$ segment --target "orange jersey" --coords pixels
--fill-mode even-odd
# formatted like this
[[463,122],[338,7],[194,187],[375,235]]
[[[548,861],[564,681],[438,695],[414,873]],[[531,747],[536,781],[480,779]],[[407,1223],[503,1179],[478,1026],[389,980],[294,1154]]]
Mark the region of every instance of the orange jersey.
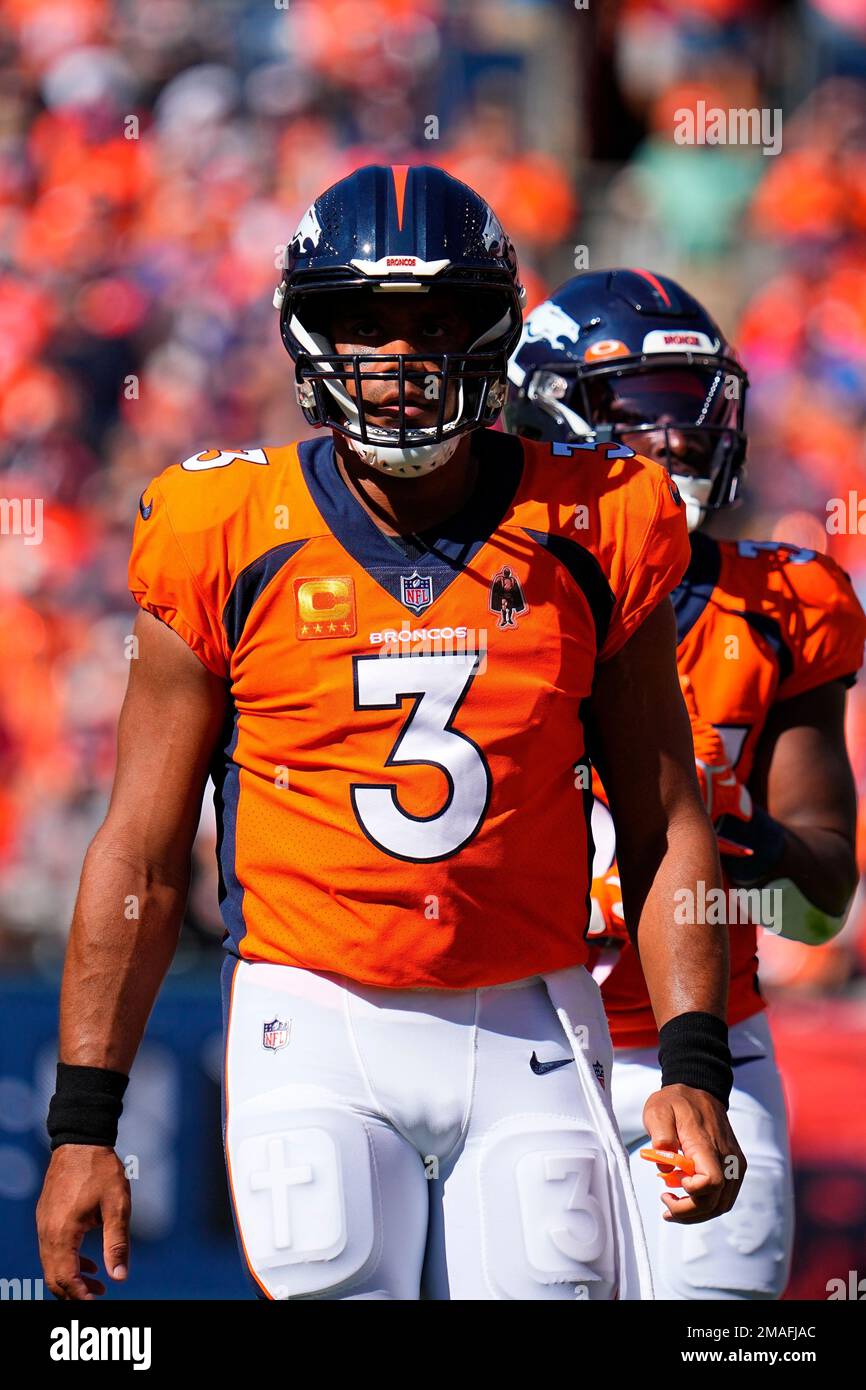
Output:
[[142,495],[130,564],[130,588],[138,603],[174,628],[208,668],[226,680],[231,697],[232,723],[214,766],[225,945],[240,958],[334,972],[376,986],[468,988],[503,982],[584,962],[590,846],[581,701],[590,694],[596,663],[610,658],[681,577],[690,556],[683,510],[664,470],[618,445],[566,452],[482,430],[473,439],[481,469],[474,495],[461,511],[421,537],[387,537],[377,528],[339,472],[331,435],[275,449],[205,453],[166,470]]
[[[717,727],[740,781],[747,784],[767,715],[774,704],[838,679],[852,685],[863,659],[866,618],[846,574],[827,556],[779,543],[717,541],[699,532],[692,535],[692,559],[683,580],[672,596],[678,627],[678,668],[691,680],[700,716]],[[655,1046],[658,1034],[637,954],[627,942],[601,987],[614,1044],[621,1047]],[[763,1008],[757,977],[757,927],[740,923],[729,928],[731,972],[728,1019],[731,1026]],[[596,874],[608,868],[596,861]]]

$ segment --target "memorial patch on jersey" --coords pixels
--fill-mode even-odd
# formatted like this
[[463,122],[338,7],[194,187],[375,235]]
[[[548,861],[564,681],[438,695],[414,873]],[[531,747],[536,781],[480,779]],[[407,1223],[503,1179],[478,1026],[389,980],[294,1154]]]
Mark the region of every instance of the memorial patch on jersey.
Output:
[[294,588],[296,623],[296,635],[301,640],[355,636],[357,629],[357,620],[353,579],[348,576],[333,576],[318,578],[299,578],[294,580]]
[[516,617],[529,612],[520,582],[514,574],[510,566],[505,566],[494,575],[490,585],[489,600],[490,611],[498,615],[497,628],[516,628]]

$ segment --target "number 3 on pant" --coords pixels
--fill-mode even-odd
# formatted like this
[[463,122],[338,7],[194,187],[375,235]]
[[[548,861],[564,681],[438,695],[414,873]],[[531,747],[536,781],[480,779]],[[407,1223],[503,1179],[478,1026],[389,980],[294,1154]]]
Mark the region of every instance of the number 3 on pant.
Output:
[[384,765],[411,764],[438,767],[447,779],[448,793],[443,807],[430,817],[416,817],[400,806],[394,782],[351,784],[352,809],[365,835],[384,852],[393,857],[414,862],[430,862],[448,858],[468,843],[480,829],[490,800],[491,773],[478,744],[452,726],[480,664],[480,654],[469,652],[354,657],[354,704],[356,709],[397,709],[408,699],[415,703]]

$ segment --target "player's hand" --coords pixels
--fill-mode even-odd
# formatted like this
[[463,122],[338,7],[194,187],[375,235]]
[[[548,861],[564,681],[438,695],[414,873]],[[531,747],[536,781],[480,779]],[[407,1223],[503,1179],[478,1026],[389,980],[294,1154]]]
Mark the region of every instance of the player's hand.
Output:
[[48,1287],[57,1298],[65,1300],[91,1300],[105,1292],[105,1286],[95,1277],[97,1265],[79,1252],[84,1235],[99,1224],[103,1226],[103,1257],[107,1273],[115,1280],[126,1279],[129,1259],[130,1186],[119,1158],[113,1149],[89,1145],[64,1144],[53,1152],[36,1212],[41,1263]]
[[591,902],[590,918],[586,933],[586,939],[591,946],[604,949],[619,948],[628,941],[628,932],[625,924],[618,868],[615,863],[607,873],[592,880],[590,892]]
[[682,1085],[665,1086],[648,1098],[643,1113],[645,1128],[653,1148],[676,1152],[680,1150],[695,1162],[694,1176],[683,1176],[681,1184],[685,1196],[678,1196],[668,1188],[662,1192],[661,1199],[667,1209],[663,1219],[685,1224],[696,1224],[724,1214],[734,1206],[747,1166],[722,1104],[707,1092]]
[[[715,824],[725,813],[745,822],[751,820],[753,813],[752,799],[747,787],[739,780],[728,758],[721,736],[713,725],[700,716],[692,683],[687,676],[680,675],[680,684],[691,723],[696,767],[702,798],[710,818]],[[747,850],[723,837],[719,837],[720,852],[738,855],[748,854]]]

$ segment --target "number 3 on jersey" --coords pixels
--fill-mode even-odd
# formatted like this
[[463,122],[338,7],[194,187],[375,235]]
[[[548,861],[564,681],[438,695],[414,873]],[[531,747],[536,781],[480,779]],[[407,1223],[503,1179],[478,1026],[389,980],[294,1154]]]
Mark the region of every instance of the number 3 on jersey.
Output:
[[416,701],[384,765],[410,764],[438,767],[448,782],[448,795],[442,808],[430,817],[416,817],[399,805],[395,783],[352,784],[350,791],[355,815],[365,835],[385,853],[407,861],[430,862],[448,858],[468,843],[479,830],[490,802],[491,773],[478,745],[452,725],[481,662],[479,653],[467,652],[354,657],[354,701],[356,709],[396,709],[406,700]]

